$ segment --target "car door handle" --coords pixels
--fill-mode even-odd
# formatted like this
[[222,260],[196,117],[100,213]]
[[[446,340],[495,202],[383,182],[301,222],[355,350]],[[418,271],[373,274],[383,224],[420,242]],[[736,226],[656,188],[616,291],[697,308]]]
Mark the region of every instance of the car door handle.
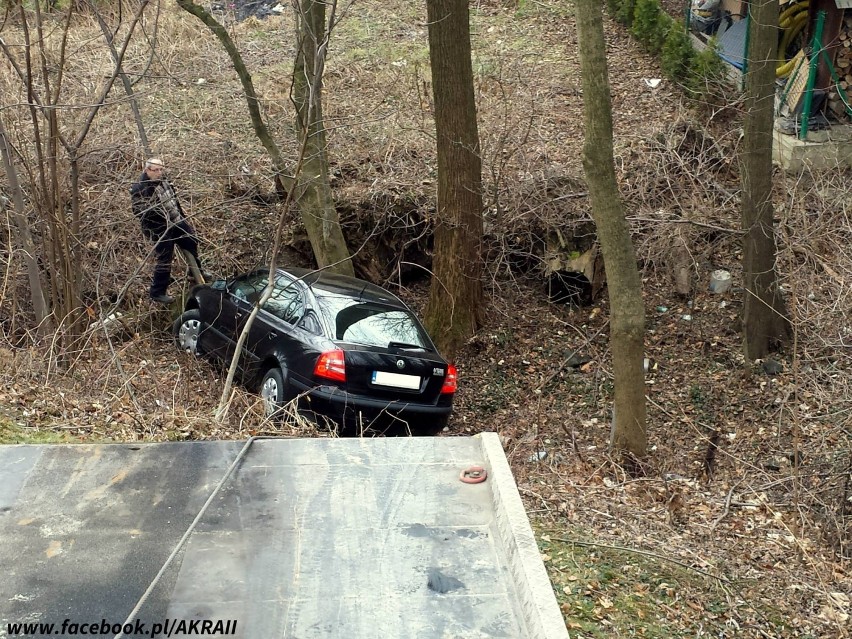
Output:
[[237,319],[241,319],[243,317],[243,313],[239,312],[238,311],[235,315],[236,320]]
[[267,335],[268,339],[272,340],[278,337],[278,334],[274,332],[269,332]]

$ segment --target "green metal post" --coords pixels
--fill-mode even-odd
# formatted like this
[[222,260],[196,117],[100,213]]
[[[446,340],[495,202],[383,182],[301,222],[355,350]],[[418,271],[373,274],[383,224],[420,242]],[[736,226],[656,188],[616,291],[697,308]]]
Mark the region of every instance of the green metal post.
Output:
[[819,59],[819,55],[822,49],[822,36],[826,15],[825,11],[819,11],[817,17],[809,61],[809,73],[803,100],[802,119],[799,132],[799,139],[804,141],[807,137],[808,127],[813,98],[813,91]]

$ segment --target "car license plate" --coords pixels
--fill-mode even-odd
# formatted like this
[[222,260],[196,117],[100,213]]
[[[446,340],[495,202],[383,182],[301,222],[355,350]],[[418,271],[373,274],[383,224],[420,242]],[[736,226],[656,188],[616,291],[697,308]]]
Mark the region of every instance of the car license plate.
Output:
[[415,390],[419,389],[421,380],[419,376],[407,375],[381,371],[373,371],[372,376],[372,383],[376,385]]

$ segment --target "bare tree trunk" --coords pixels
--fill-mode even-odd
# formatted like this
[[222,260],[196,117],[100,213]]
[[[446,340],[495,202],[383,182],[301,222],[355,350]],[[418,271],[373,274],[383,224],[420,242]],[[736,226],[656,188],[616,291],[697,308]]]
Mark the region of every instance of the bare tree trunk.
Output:
[[[318,15],[321,27],[314,31],[304,31],[300,21],[300,44],[295,67],[295,76],[297,111],[300,98],[311,109],[304,112],[311,127],[310,132],[299,129],[300,136],[308,135],[310,145],[316,149],[309,149],[309,161],[305,162],[305,173],[316,177],[299,185],[298,201],[302,219],[307,231],[316,260],[321,267],[326,266],[338,272],[350,275],[354,273],[337,212],[332,203],[327,158],[325,154],[325,137],[322,119],[320,88],[323,68],[324,52],[327,42],[327,30],[324,22],[325,4],[314,0],[302,0],[307,10],[297,9],[300,15]],[[207,10],[190,0],[176,0],[179,6],[199,19],[214,33],[228,54],[241,82],[255,134],[268,153],[276,171],[277,178],[288,192],[293,188],[293,178],[287,177],[286,162],[263,120],[260,105],[251,76],[236,46],[227,31]],[[310,65],[306,65],[304,49],[306,45],[311,51]],[[298,86],[300,81],[306,82],[301,98]],[[317,55],[317,47],[323,47],[323,55]],[[336,1],[329,6],[336,7]]]
[[749,65],[746,80],[746,109],[741,159],[743,191],[742,206],[744,295],[743,322],[744,349],[747,360],[764,357],[777,343],[788,341],[790,328],[784,302],[779,291],[775,269],[776,245],[774,230],[774,212],[771,199],[772,183],[772,153],[774,114],[775,77],[779,8],[777,0],[756,0],[750,4],[750,42],[748,54]]
[[[26,90],[29,114],[32,126],[33,144],[36,156],[35,178],[32,179],[32,188],[35,194],[31,203],[35,214],[47,227],[41,237],[42,250],[41,255],[46,264],[50,265],[54,263],[50,221],[53,208],[53,194],[47,183],[47,179],[44,135],[39,115],[44,109],[41,100],[35,90],[34,71],[33,67],[32,40],[24,3],[18,4],[21,29],[24,38],[23,69],[13,53],[0,37],[0,45],[7,59],[16,72]],[[48,310],[53,314],[52,305],[59,297],[56,280],[49,267],[46,274],[48,287],[45,293]]]
[[[66,139],[61,132],[57,121],[55,125],[56,137],[65,149],[68,157],[69,166],[70,198],[68,205],[70,220],[66,214],[64,205],[62,211],[58,211],[63,237],[61,253],[63,257],[62,270],[62,278],[65,288],[63,315],[65,319],[67,335],[67,344],[73,344],[81,334],[83,320],[81,292],[83,281],[82,263],[77,257],[81,221],[78,154],[90,130],[93,123],[122,70],[123,59],[136,27],[149,1],[140,0],[119,52],[110,42],[110,49],[114,56],[114,65],[112,73],[105,81],[97,97],[89,109],[84,122],[73,139]],[[54,103],[59,101],[59,83],[64,68],[60,65]],[[68,24],[63,41],[61,60],[65,59],[64,51],[68,30]]]
[[[294,69],[293,100],[297,111],[297,129],[305,142],[305,154],[303,170],[298,176],[298,199],[304,223],[319,267],[354,277],[354,270],[332,198],[322,107],[322,79],[328,42],[328,32],[326,26],[326,0],[302,0],[296,12],[298,47]],[[336,2],[332,2],[329,24],[333,24]]]
[[73,338],[67,331],[75,327],[78,317],[80,292],[74,288],[74,281],[71,275],[73,260],[70,254],[72,238],[66,213],[67,195],[63,192],[61,176],[62,167],[59,152],[62,145],[59,117],[59,109],[67,42],[73,10],[72,3],[68,6],[63,27],[59,52],[54,62],[55,74],[48,67],[48,57],[45,53],[46,41],[39,3],[35,3],[33,7],[38,41],[41,81],[44,87],[42,116],[46,123],[46,166],[38,169],[47,171],[46,182],[49,190],[47,214],[52,262],[47,272],[52,282],[53,297],[51,307],[53,311],[55,325],[60,334],[58,342],[61,347],[66,347]]
[[437,214],[434,236],[433,276],[425,321],[439,349],[451,359],[468,338],[472,336],[481,324],[483,315],[482,268],[481,242],[483,233],[481,179],[481,162],[471,57],[469,10],[467,0],[427,0],[430,60],[434,96],[438,171]]
[[[119,77],[121,81],[129,100],[131,109],[144,153],[146,157],[151,157],[153,154],[145,129],[140,110],[138,101],[135,95],[131,81],[123,70],[120,57],[114,45],[114,33],[110,31],[96,4],[92,0],[88,0],[88,5],[90,10],[96,19],[109,48],[111,56],[119,72]],[[147,4],[148,0],[145,0],[142,5]]]
[[[25,213],[23,195],[14,162],[11,149],[2,119],[0,119],[0,154],[12,198],[13,209],[11,213],[14,224],[12,228],[19,248],[23,255],[26,266],[32,304],[37,324],[37,331],[40,337],[44,337],[52,330],[50,309],[44,294],[44,290],[36,256],[37,252]],[[5,208],[5,198],[0,198],[0,210]]]
[[[83,276],[82,263],[78,258],[82,215],[80,195],[78,154],[121,69],[122,60],[135,28],[148,2],[141,0],[119,52],[109,43],[114,55],[115,67],[95,98],[91,100],[83,123],[77,126],[72,139],[63,134],[61,96],[74,3],[69,4],[58,35],[60,39],[58,51],[47,53],[50,43],[46,34],[39,3],[34,3],[31,10],[20,3],[20,21],[25,43],[21,53],[24,57],[24,65],[20,64],[12,50],[0,41],[0,46],[27,91],[35,152],[35,163],[25,164],[32,177],[33,204],[44,228],[42,235],[44,271],[50,283],[50,295],[46,305],[52,313],[55,328],[60,331],[58,344],[66,353],[81,334],[84,320],[82,300]],[[37,38],[32,42],[29,23],[33,20]],[[60,155],[64,148],[66,157]]]
[[[273,237],[273,244],[269,266],[270,275],[267,284],[244,324],[237,341],[223,389],[214,417],[221,422],[227,415],[233,388],[233,384],[241,353],[258,312],[270,298],[274,290],[278,257],[287,210],[295,195],[296,189],[300,188],[300,177],[304,174],[311,159],[308,152],[315,149],[317,137],[310,134],[310,126],[319,127],[324,146],[324,134],[322,130],[322,118],[316,118],[313,114],[314,108],[318,108],[320,104],[319,84],[321,80],[327,52],[326,39],[321,46],[312,47],[313,57],[311,66],[313,83],[305,89],[304,93],[295,92],[310,98],[304,103],[297,102],[297,125],[302,126],[300,137],[301,141],[299,153],[294,171],[296,178],[290,182],[282,209]],[[327,268],[348,274],[352,271],[351,260],[347,252],[340,257],[341,262],[328,264]],[[329,25],[333,24],[334,9],[337,3],[332,2],[332,17],[329,21]],[[295,84],[301,75],[297,71]],[[319,21],[324,25],[324,14]],[[327,178],[327,160],[324,172]],[[316,164],[310,164],[316,170]]]
[[583,92],[585,128],[583,164],[589,188],[592,210],[604,259],[611,310],[610,339],[614,377],[614,404],[610,446],[618,453],[636,458],[644,457],[647,447],[645,386],[643,365],[645,320],[641,281],[628,225],[624,215],[614,171],[611,103],[601,5],[600,0],[576,0],[576,10]]
[[241,83],[246,100],[252,125],[256,135],[269,156],[277,173],[282,177],[287,174],[286,164],[280,150],[268,130],[262,116],[260,108],[260,102],[253,85],[253,80],[236,46],[227,30],[204,8],[189,0],[176,0],[179,6],[196,17],[211,30],[228,54]]

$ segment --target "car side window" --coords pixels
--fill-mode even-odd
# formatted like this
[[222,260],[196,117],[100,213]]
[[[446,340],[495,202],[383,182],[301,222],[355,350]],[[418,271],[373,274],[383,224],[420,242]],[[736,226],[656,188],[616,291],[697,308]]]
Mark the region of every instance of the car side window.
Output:
[[247,302],[252,305],[257,301],[266,283],[266,278],[262,276],[247,276],[239,279],[231,283],[229,287],[230,291],[236,298]]
[[322,329],[318,319],[312,311],[308,311],[299,323],[298,326],[311,333],[318,335],[322,335]]
[[279,288],[278,285],[283,283],[279,280],[269,300],[263,305],[263,309],[281,319],[292,324],[296,324],[303,316],[305,308],[301,293],[294,284],[285,284],[285,288]]
[[[279,276],[270,297],[263,305],[262,309],[291,324],[297,324],[304,314],[305,306],[301,292],[295,282]],[[238,279],[230,284],[229,289],[233,296],[252,305],[257,303],[268,283],[268,277],[264,273]]]

